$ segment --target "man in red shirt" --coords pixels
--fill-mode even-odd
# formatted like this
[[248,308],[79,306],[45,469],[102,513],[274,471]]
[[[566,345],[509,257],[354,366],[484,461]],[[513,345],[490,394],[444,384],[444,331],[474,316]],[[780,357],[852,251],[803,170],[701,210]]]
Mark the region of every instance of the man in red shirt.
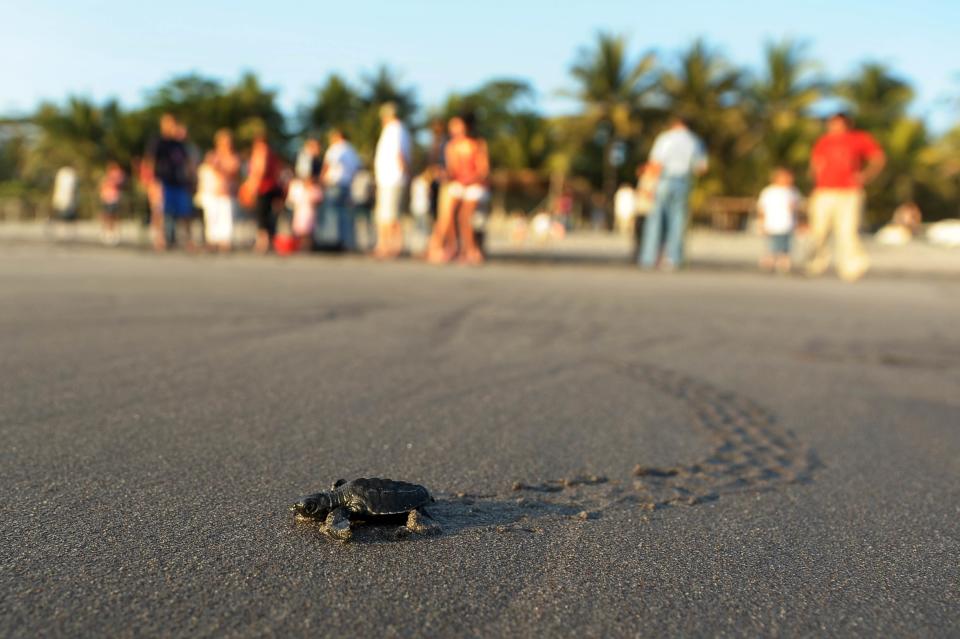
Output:
[[877,176],[885,164],[885,153],[871,135],[866,132],[852,129],[850,118],[844,113],[837,113],[828,120],[826,133],[816,142],[811,155],[810,169],[815,181],[815,189],[811,198],[809,210],[811,230],[814,243],[814,251],[807,268],[809,275],[822,275],[831,261],[826,239],[833,231],[837,257],[837,272],[845,281],[856,281],[866,272],[869,262],[859,240],[859,229],[864,201],[864,186]]

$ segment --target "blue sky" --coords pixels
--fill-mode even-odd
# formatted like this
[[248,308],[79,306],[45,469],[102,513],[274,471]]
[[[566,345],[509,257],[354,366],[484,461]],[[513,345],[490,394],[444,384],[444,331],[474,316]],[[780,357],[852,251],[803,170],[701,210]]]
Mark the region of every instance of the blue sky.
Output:
[[531,81],[540,94],[539,105],[550,113],[570,107],[555,91],[569,85],[568,69],[578,47],[589,43],[597,29],[628,34],[636,52],[655,49],[667,60],[696,36],[703,36],[735,62],[757,67],[764,41],[787,36],[810,41],[810,51],[832,76],[846,75],[865,59],[887,62],[914,84],[919,98],[913,110],[942,126],[958,117],[941,99],[960,94],[960,47],[955,38],[960,19],[960,0],[849,0],[794,2],[739,0],[732,2],[674,0],[667,2],[600,0],[577,2],[558,0],[448,2],[403,0],[343,3],[199,0],[116,2],[81,0],[0,0],[0,112],[24,112],[43,99],[59,100],[72,92],[101,99],[113,95],[129,105],[139,103],[145,90],[181,72],[194,71],[231,81],[247,68],[258,72],[267,85],[279,90],[282,107],[291,112],[331,70],[353,79],[384,61],[400,72],[404,82],[416,86],[421,105],[436,104],[449,90],[468,89],[492,77],[521,77]]

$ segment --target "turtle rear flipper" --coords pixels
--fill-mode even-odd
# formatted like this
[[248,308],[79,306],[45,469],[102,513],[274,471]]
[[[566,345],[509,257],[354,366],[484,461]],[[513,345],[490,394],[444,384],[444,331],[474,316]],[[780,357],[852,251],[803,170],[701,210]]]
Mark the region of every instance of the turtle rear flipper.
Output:
[[409,512],[405,528],[408,533],[422,535],[436,535],[442,533],[442,528],[431,516],[421,509],[414,509]]

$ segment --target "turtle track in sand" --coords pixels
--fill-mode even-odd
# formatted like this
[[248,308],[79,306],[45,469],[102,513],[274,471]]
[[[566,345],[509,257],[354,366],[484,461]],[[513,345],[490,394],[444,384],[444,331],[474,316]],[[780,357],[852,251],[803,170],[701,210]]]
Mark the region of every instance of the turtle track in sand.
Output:
[[704,459],[668,467],[638,467],[633,468],[634,486],[642,496],[643,503],[656,507],[677,503],[694,504],[719,498],[723,494],[765,491],[784,484],[808,481],[818,463],[814,454],[790,432],[779,427],[773,414],[747,397],[719,389],[709,383],[675,372],[648,366],[633,366],[620,369],[623,373],[683,402],[692,412],[695,424],[708,433],[713,441],[713,448]]
[[617,473],[605,471],[535,482],[515,481],[509,492],[465,493],[439,495],[434,510],[449,532],[472,528],[493,528],[500,532],[542,533],[541,523],[551,519],[584,520],[596,519],[615,507],[652,511],[679,505],[691,506],[720,499],[724,495],[767,492],[789,484],[810,481],[819,463],[814,453],[790,432],[779,426],[773,414],[747,397],[721,389],[705,381],[671,370],[643,364],[614,364],[607,362],[615,371],[681,402],[691,412],[694,423],[712,439],[712,448],[702,459],[665,466],[638,466]]

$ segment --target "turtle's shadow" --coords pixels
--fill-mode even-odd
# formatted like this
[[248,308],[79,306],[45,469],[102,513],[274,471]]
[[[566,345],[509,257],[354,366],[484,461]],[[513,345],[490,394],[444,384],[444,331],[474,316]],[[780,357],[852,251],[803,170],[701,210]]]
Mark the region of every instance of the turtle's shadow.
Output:
[[377,544],[406,543],[446,537],[454,537],[473,531],[489,530],[506,534],[512,533],[531,534],[541,532],[544,518],[574,518],[580,510],[576,506],[552,503],[526,497],[514,499],[506,499],[491,495],[483,496],[441,497],[424,508],[436,524],[440,525],[441,531],[431,534],[405,534],[405,528],[401,519],[373,522],[355,522],[350,544]]

